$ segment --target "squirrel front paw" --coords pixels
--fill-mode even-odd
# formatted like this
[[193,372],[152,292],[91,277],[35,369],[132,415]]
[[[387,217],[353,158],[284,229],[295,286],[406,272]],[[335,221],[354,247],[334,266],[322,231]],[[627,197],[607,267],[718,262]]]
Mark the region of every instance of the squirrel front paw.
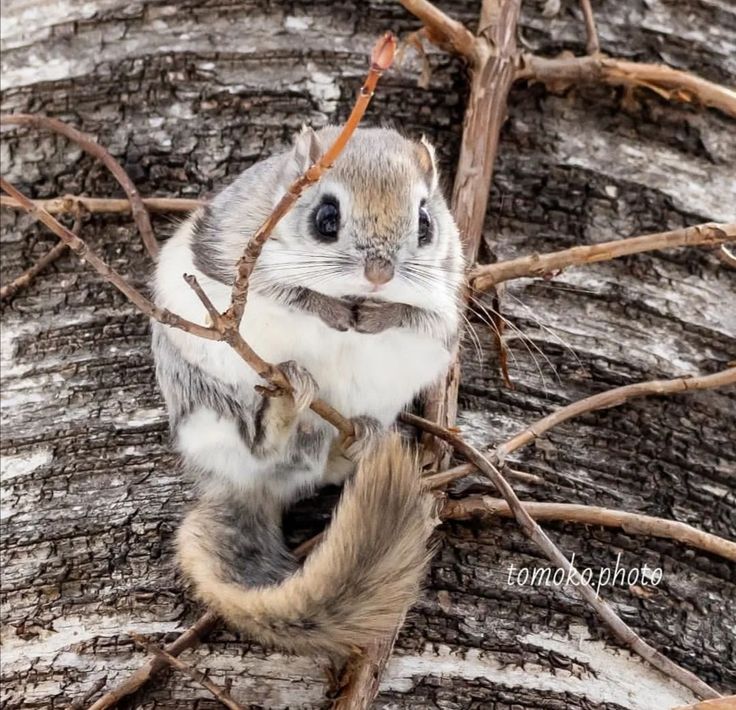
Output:
[[392,327],[396,327],[401,324],[405,308],[404,304],[385,302],[367,299],[356,305],[354,315],[353,327],[357,332],[365,334],[374,334],[382,332]]
[[346,301],[334,298],[326,297],[320,298],[319,307],[317,313],[321,320],[331,328],[343,332],[348,330],[352,327],[354,317],[352,305]]
[[386,430],[379,420],[369,416],[354,417],[350,420],[355,432],[354,436],[349,438],[342,443],[343,451],[348,458],[354,461],[359,459],[382,438]]
[[293,402],[295,414],[299,414],[309,408],[312,403],[317,397],[319,389],[318,384],[308,370],[294,361],[287,361],[279,364],[278,367],[283,373],[289,381],[293,391],[289,395]]

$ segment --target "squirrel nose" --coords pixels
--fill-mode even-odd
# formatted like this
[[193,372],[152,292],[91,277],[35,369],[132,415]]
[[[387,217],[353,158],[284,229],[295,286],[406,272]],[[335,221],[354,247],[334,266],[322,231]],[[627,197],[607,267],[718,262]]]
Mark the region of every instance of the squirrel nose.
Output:
[[364,273],[367,280],[376,286],[388,283],[394,277],[394,265],[389,261],[378,258],[368,258],[365,263],[365,268]]

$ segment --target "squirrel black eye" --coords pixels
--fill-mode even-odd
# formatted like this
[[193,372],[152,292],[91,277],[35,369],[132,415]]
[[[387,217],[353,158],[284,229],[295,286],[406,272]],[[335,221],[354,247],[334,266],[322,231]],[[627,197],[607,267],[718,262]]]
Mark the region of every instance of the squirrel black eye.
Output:
[[430,215],[428,211],[424,205],[421,205],[419,209],[418,232],[418,242],[420,246],[424,246],[430,244],[432,240],[432,223]]
[[325,199],[317,208],[313,214],[313,219],[314,235],[319,241],[328,242],[332,242],[337,241],[340,222],[340,214],[338,204],[332,199]]

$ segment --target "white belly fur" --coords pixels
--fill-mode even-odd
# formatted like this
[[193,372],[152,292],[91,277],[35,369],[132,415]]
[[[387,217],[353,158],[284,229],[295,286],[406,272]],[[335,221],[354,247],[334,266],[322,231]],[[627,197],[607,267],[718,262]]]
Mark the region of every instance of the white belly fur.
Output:
[[[320,396],[346,416],[371,415],[388,426],[400,411],[420,390],[436,381],[447,368],[450,355],[441,342],[430,337],[395,328],[373,335],[336,331],[325,325],[317,316],[296,312],[253,293],[249,297],[241,328],[242,335],[260,356],[273,364],[293,359],[308,369],[320,385]],[[228,305],[230,293],[228,288],[204,276],[193,266],[186,235],[179,233],[164,247],[156,279],[157,302],[198,323],[205,323],[205,309],[183,280],[182,273],[194,273],[216,306],[222,310]],[[168,333],[188,360],[225,382],[258,384],[259,379],[253,371],[227,344],[205,340],[172,328]]]

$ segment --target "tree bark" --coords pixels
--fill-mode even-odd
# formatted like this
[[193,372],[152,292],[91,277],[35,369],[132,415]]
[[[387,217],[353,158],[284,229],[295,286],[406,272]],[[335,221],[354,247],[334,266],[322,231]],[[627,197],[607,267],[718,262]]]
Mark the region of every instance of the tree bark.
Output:
[[[8,708],[65,708],[104,679],[111,687],[146,659],[127,632],[133,630],[163,646],[202,612],[189,600],[171,562],[172,535],[192,496],[169,447],[165,413],[155,385],[145,318],[68,253],[2,309],[2,705]],[[370,46],[383,31],[409,32],[419,24],[396,3],[191,0],[186,3],[89,1],[82,4],[5,2],[2,111],[43,112],[95,135],[126,168],[143,196],[205,198],[249,165],[285,145],[304,120],[316,126],[344,119],[363,75]],[[483,235],[489,261],[710,222],[736,222],[736,122],[714,111],[671,105],[654,94],[627,95],[613,87],[581,87],[561,96],[519,83],[510,95]],[[494,340],[480,316],[463,342],[458,426],[473,445],[498,444],[554,408],[608,388],[644,380],[714,372],[736,359],[736,274],[707,251],[683,248],[576,267],[550,279],[508,281],[501,293],[514,390],[505,387],[495,365]],[[572,589],[508,585],[509,567],[544,567],[547,563],[511,520],[449,522],[438,530],[438,547],[422,597],[399,636],[375,705],[380,708],[668,708],[693,702],[692,696],[618,646]],[[600,505],[684,522],[735,539],[736,395],[733,389],[643,399],[567,422],[510,457],[512,468],[544,477],[544,485],[517,485],[527,500]],[[659,566],[664,576],[654,593],[621,586],[601,590],[624,620],[656,648],[726,694],[736,692],[736,565],[683,544],[597,527],[546,522],[553,540],[583,568]],[[736,10],[727,3],[710,0],[632,2],[601,0],[593,5],[603,52],[628,59],[666,63],[732,87],[736,83]],[[184,658],[249,706],[266,708],[329,707],[322,659],[286,658],[221,630]],[[384,77],[367,120],[429,137],[437,146],[448,186],[456,164],[467,84],[463,62],[432,50],[430,89],[417,88],[418,66],[414,59]],[[2,174],[36,199],[75,194],[121,198],[121,189],[101,166],[56,135],[12,128],[2,131]],[[144,287],[152,268],[129,214],[90,215],[83,225],[84,237],[138,286]],[[536,3],[524,3],[521,30],[524,49],[552,56],[564,49],[585,52],[585,26],[576,1],[564,0],[558,15],[545,19]],[[53,245],[55,239],[20,213],[2,209],[2,280],[7,283]],[[217,708],[205,690],[183,675],[168,674],[143,689],[125,708]],[[286,524],[289,540],[298,543],[323,526],[337,495],[333,490],[298,505]],[[448,0],[441,9],[474,28],[479,2]],[[160,240],[172,232],[173,217],[151,216]]]

